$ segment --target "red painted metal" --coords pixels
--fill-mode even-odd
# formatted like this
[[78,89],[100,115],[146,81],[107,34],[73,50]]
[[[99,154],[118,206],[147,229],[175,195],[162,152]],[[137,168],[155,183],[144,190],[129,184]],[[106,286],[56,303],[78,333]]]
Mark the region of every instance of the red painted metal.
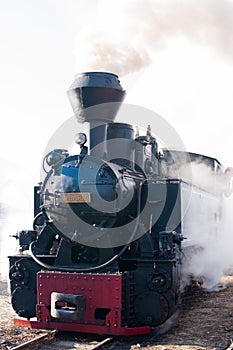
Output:
[[[92,274],[76,273],[42,272],[38,272],[37,277],[37,319],[32,319],[28,320],[17,317],[14,321],[16,325],[30,328],[49,329],[54,329],[64,331],[84,332],[89,333],[116,335],[128,335],[148,334],[151,330],[150,326],[130,328],[122,326],[122,275],[118,274]],[[72,320],[68,318],[53,318],[50,313],[51,307],[51,295],[53,292],[67,294],[81,295],[85,296],[85,311],[82,320]],[[96,310],[105,309],[109,310],[106,316],[99,319],[96,315]]]
[[73,323],[51,322],[39,322],[36,320],[30,320],[18,318],[13,319],[16,326],[26,327],[24,328],[45,329],[73,332],[84,333],[88,333],[101,334],[121,336],[130,336],[143,334],[147,334],[151,332],[151,327],[147,326],[130,328],[126,327],[111,327],[95,325],[81,324]]

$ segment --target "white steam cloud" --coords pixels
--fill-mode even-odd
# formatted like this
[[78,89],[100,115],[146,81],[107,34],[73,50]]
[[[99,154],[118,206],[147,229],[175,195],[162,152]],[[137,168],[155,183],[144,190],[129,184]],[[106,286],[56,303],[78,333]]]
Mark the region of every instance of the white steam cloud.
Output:
[[[220,172],[217,174],[212,171],[210,167],[203,163],[191,162],[192,172],[192,183],[197,187],[193,188],[192,195],[191,204],[184,219],[185,225],[183,234],[188,238],[184,252],[185,257],[183,263],[183,281],[185,285],[190,275],[196,278],[200,278],[205,288],[210,289],[215,288],[222,277],[230,271],[232,272],[233,264],[233,256],[232,252],[233,240],[233,221],[232,217],[233,207],[232,182],[232,174]],[[186,181],[186,172],[181,170],[181,177]],[[197,190],[198,186],[206,190],[200,194]]]
[[114,72],[122,76],[139,70],[146,67],[155,60],[156,54],[159,50],[167,45],[169,41],[177,37],[187,39],[197,44],[210,48],[229,59],[233,59],[233,41],[232,37],[233,27],[233,2],[229,0],[143,0],[122,0],[116,1],[103,0],[99,2],[99,9],[96,24],[90,27],[90,23],[77,35],[76,48],[77,64],[75,70],[79,72],[88,70],[107,71]]
[[[33,192],[32,179],[30,179],[30,174],[22,173],[17,164],[1,158],[1,163],[2,175],[0,181],[0,279],[7,279],[9,271],[8,255],[15,254],[16,252],[16,239],[11,236],[15,236],[18,230],[27,229],[32,229],[33,209]],[[27,191],[30,187],[31,192]],[[27,194],[31,193],[31,196]]]

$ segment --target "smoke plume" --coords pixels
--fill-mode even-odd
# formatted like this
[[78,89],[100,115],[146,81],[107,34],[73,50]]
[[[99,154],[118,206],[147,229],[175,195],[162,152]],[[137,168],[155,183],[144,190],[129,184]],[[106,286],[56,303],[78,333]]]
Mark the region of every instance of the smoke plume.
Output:
[[99,2],[99,9],[96,24],[91,27],[85,28],[77,35],[76,49],[77,63],[76,68],[77,72],[89,70],[101,70],[114,72],[122,76],[134,72],[138,71],[155,61],[157,51],[166,46],[170,40],[177,38],[181,38],[211,49],[229,59],[233,59],[233,41],[232,37],[233,25],[233,2],[230,0],[171,0],[130,0],[126,1],[122,0],[115,2],[107,0],[103,0]]

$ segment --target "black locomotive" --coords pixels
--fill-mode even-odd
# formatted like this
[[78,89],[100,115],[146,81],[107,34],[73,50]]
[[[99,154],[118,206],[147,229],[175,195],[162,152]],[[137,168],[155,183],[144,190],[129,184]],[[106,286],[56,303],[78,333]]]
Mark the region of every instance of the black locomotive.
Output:
[[159,152],[157,142],[149,127],[144,135],[140,135],[131,124],[113,122],[125,94],[116,75],[110,73],[94,72],[78,75],[68,93],[75,114],[81,123],[90,122],[89,147],[86,146],[87,137],[83,132],[77,135],[76,142],[80,147],[80,154],[70,155],[66,149],[56,149],[49,152],[44,158],[44,167],[48,169],[43,182],[34,189],[35,203],[35,217],[32,230],[18,231],[19,252],[10,258],[10,281],[13,308],[20,317],[15,319],[15,324],[29,327],[115,335],[130,335],[150,332],[151,327],[164,323],[175,311],[180,299],[181,268],[183,256],[184,235],[190,240],[187,227],[188,218],[195,213],[197,226],[201,225],[203,205],[209,201],[215,202],[211,216],[217,218],[218,214],[220,196],[213,187],[208,191],[181,179],[179,175],[179,166],[196,161],[204,161],[217,179],[221,166],[215,159],[187,152],[166,150]]

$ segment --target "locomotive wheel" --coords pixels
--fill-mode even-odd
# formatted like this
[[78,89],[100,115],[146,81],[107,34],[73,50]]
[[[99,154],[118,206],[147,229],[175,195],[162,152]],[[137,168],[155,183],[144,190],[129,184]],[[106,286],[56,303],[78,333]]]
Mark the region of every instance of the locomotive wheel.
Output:
[[145,325],[156,326],[161,324],[167,320],[169,313],[169,305],[167,299],[163,295],[156,292],[147,292],[141,293],[136,299],[135,304],[136,316],[138,321],[139,319],[140,324]]
[[12,294],[12,304],[13,308],[17,314],[21,317],[24,317],[28,319],[36,316],[36,306],[37,298],[36,294],[34,290],[30,288],[20,286],[22,287],[17,287]]

